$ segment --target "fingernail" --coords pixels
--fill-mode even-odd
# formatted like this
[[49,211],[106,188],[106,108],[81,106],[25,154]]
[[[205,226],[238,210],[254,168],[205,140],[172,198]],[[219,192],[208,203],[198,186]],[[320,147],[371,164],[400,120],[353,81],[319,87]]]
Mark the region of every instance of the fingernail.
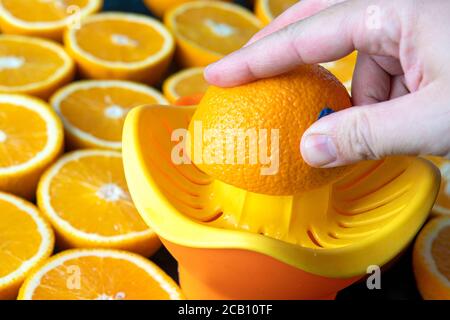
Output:
[[332,163],[337,160],[337,156],[336,147],[333,141],[329,136],[325,135],[312,135],[305,138],[303,145],[302,152],[305,161],[314,166],[323,167]]

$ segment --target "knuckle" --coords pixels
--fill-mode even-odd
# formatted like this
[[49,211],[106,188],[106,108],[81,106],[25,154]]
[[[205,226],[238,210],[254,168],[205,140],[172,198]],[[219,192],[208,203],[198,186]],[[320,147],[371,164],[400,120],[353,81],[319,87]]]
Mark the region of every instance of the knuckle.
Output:
[[340,143],[338,152],[345,158],[350,161],[367,160],[379,159],[381,155],[379,150],[376,149],[376,145],[374,140],[373,127],[371,123],[370,118],[366,111],[361,108],[350,109],[344,121],[341,122],[338,129],[338,136]]
[[281,35],[285,40],[287,44],[286,50],[288,50],[289,55],[293,57],[297,62],[301,63],[305,62],[302,55],[302,49],[303,47],[299,41],[302,38],[298,35],[302,32],[300,27],[299,29],[299,24],[294,23],[288,26],[282,30]]
[[365,101],[369,101],[369,103],[379,102],[384,101],[389,94],[390,90],[389,86],[384,81],[378,85],[367,85],[363,85],[362,90],[362,94],[361,94],[364,100]]

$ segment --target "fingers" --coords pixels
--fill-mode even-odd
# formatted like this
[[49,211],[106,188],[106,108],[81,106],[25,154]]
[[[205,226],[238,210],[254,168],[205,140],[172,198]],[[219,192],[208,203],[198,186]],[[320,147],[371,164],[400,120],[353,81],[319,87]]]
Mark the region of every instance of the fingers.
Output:
[[[400,37],[398,29],[402,29],[398,14],[393,14],[397,7],[392,5],[391,1],[377,0],[372,1],[364,0],[349,0],[325,9],[317,14],[290,25],[257,41],[250,45],[232,54],[207,68],[204,75],[210,83],[223,87],[235,86],[261,78],[274,76],[290,70],[302,64],[311,64],[336,60],[350,53],[355,49],[371,54],[384,54],[394,56],[398,53],[398,43],[396,37]],[[370,9],[375,6],[379,11],[379,18],[386,20],[373,25],[367,22],[372,18],[366,16],[371,14]]]
[[305,132],[301,144],[301,152],[306,162],[315,167],[332,167],[344,165],[367,159],[379,159],[389,155],[398,154],[410,155],[425,154],[446,155],[450,150],[450,140],[444,138],[450,130],[448,102],[439,98],[442,91],[438,84],[433,84],[423,90],[390,101],[362,107],[355,107],[324,117]]
[[389,57],[373,56],[363,53],[359,53],[352,83],[352,100],[355,105],[364,105],[377,103],[403,96],[410,92],[406,86],[404,75],[399,60]]
[[410,93],[405,83],[405,78],[404,74],[399,76],[395,76],[391,78],[391,88],[390,93],[389,100],[397,98],[405,95],[409,93]]
[[267,26],[259,32],[254,35],[247,45],[247,46],[293,23],[313,15],[335,4],[342,2],[347,0],[302,0],[297,3],[276,18]]
[[363,53],[359,53],[353,77],[352,86],[352,96],[353,104],[358,105],[366,105],[381,102],[388,100],[390,91],[390,76],[370,55]]

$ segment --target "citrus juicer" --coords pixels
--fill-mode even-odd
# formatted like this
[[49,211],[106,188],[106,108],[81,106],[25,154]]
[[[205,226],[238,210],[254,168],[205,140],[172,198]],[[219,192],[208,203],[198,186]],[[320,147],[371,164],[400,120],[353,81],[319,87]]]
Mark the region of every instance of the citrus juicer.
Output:
[[427,218],[438,191],[439,174],[436,168],[426,160],[413,157],[394,157],[379,161],[368,161],[359,164],[345,177],[324,187],[294,196],[270,196],[248,192],[214,179],[201,171],[193,164],[175,165],[170,158],[175,143],[171,138],[173,130],[188,127],[196,107],[184,106],[155,106],[136,107],[128,114],[125,124],[123,142],[123,154],[126,175],[132,197],[142,217],[159,236],[164,244],[178,262],[181,288],[189,299],[333,299],[339,291],[363,277],[373,265],[382,266],[389,262],[406,248]]

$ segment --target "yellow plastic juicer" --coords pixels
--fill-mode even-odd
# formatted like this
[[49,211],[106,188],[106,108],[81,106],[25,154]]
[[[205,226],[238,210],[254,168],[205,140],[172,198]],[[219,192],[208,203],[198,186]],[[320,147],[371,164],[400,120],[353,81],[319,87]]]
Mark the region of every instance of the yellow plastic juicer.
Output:
[[338,291],[348,286],[367,274],[368,267],[373,265],[382,266],[397,256],[412,240],[426,219],[437,195],[439,184],[439,172],[428,160],[412,157],[394,157],[379,161],[362,162],[345,177],[325,187],[295,196],[271,196],[252,193],[213,179],[191,164],[175,165],[171,160],[171,153],[175,143],[171,138],[173,130],[187,127],[196,107],[176,106],[146,106],[132,109],[125,122],[123,152],[126,176],[133,199],[140,213],[178,262],[181,287],[189,299],[333,299]]

